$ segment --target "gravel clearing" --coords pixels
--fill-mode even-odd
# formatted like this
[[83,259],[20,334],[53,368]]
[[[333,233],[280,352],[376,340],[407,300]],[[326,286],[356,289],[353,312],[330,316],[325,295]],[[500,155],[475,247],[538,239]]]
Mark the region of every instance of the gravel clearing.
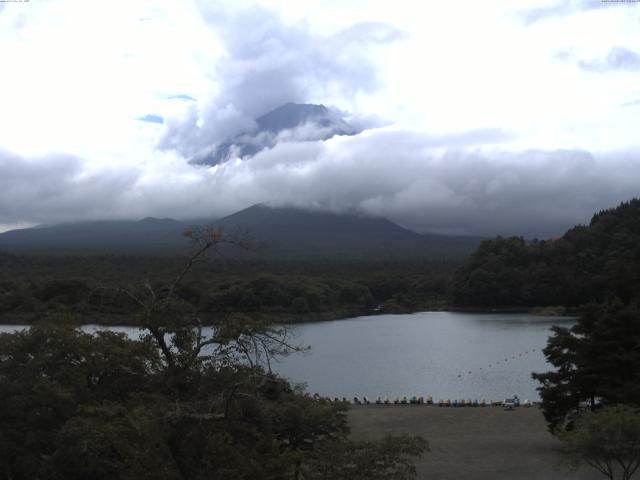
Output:
[[351,407],[349,417],[353,439],[365,440],[378,438],[387,434],[398,434],[405,433],[423,436],[429,443],[431,451],[417,461],[418,478],[434,480],[445,479],[496,480],[506,479],[539,480],[573,479],[588,480],[605,478],[587,466],[574,474],[561,465],[562,457],[559,451],[559,442],[548,433],[543,415],[537,407],[525,408],[521,407],[509,412],[499,407],[458,408],[418,405],[363,405]]

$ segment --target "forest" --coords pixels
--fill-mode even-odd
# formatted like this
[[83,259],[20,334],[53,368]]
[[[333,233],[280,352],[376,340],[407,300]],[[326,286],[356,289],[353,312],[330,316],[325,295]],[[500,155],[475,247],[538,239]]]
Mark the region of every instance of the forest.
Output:
[[[220,262],[202,262],[195,265],[175,293],[194,308],[205,322],[212,322],[232,313],[243,313],[278,322],[292,322],[333,319],[376,313],[400,313],[449,308],[528,310],[535,307],[564,306],[575,312],[587,304],[617,298],[626,303],[638,298],[640,289],[640,199],[633,200],[595,214],[589,224],[574,227],[558,238],[545,240],[504,237],[483,241],[475,252],[464,260],[402,259],[254,259],[236,255]],[[182,256],[162,257],[119,255],[91,256],[28,256],[0,252],[0,319],[3,323],[30,324],[40,320],[63,317],[74,323],[133,324],[136,307],[120,290],[143,282],[161,286],[179,269],[189,252]]]
[[[208,261],[196,264],[176,291],[179,298],[191,304],[204,321],[210,322],[232,313],[246,313],[281,322],[333,319],[372,313],[397,313],[441,308],[446,304],[450,283],[457,264],[452,261],[417,260],[411,261],[280,260],[274,261],[230,259],[220,263]],[[39,257],[4,254],[0,256],[0,323],[27,324],[53,317],[64,317],[75,323],[134,324],[136,305],[118,290],[145,282],[157,285],[163,285],[184,263],[185,257],[102,256],[72,257]]]
[[331,479],[406,480],[415,478],[413,459],[429,449],[424,438],[404,435],[363,442],[351,441],[346,415],[347,403],[312,397],[271,372],[271,360],[305,349],[289,341],[287,328],[244,315],[230,315],[217,323],[207,335],[192,304],[176,293],[196,263],[226,241],[212,228],[194,239],[195,249],[175,275],[163,283],[101,288],[127,296],[143,334],[136,340],[108,330],[89,335],[67,322],[40,321],[29,329],[0,335],[0,476],[11,480],[124,479],[257,479],[327,480]]
[[525,241],[522,237],[502,237],[482,242],[478,249],[459,267],[451,286],[451,301],[453,306],[499,307],[529,307],[559,305],[570,307],[578,307],[594,302],[599,303],[614,297],[627,303],[640,297],[640,199],[634,199],[615,208],[604,210],[594,215],[589,224],[574,227],[557,239]]

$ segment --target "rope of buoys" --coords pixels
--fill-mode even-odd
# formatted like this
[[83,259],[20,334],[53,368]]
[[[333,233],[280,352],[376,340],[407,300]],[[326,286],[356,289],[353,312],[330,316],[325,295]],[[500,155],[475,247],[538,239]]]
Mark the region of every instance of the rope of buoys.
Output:
[[[523,352],[517,352],[511,355],[511,360],[515,360],[516,357],[521,358],[531,353],[536,352],[536,349],[530,349],[532,350],[527,350]],[[509,362],[509,355],[503,360],[498,360],[488,365],[487,370],[488,370],[503,363]],[[473,370],[469,370],[465,373],[468,375],[472,375],[474,372]],[[462,378],[464,372],[456,374],[457,378]],[[477,371],[483,371],[486,369],[483,367],[479,367]]]

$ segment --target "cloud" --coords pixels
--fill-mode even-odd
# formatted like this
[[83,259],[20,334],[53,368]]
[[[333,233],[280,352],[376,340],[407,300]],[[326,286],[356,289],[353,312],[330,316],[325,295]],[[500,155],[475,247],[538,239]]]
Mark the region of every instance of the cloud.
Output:
[[167,132],[159,144],[159,149],[176,151],[188,158],[206,156],[218,144],[238,134],[255,130],[257,117],[285,103],[324,103],[333,98],[355,98],[359,92],[371,92],[379,86],[379,76],[374,64],[372,46],[386,44],[402,37],[402,33],[396,29],[381,23],[359,23],[335,34],[325,35],[312,32],[306,24],[285,25],[275,12],[257,8],[251,10],[220,8],[203,6],[203,14],[206,21],[219,35],[225,54],[215,67],[217,88],[210,100],[193,106],[183,118],[167,119]]
[[133,188],[138,172],[134,170],[119,169],[115,170],[105,169],[95,172],[91,172],[84,161],[72,155],[50,155],[45,158],[26,158],[0,149],[0,224],[35,223],[43,223],[47,224],[93,218],[112,218],[125,213],[117,208],[118,201],[125,193]]
[[361,132],[343,120],[344,113],[332,108],[328,109],[321,105],[288,103],[256,119],[256,130],[252,132],[245,132],[223,142],[205,157],[196,157],[191,159],[191,163],[199,163],[213,165],[235,158],[241,158],[252,155],[266,148],[271,148],[279,142],[326,140],[336,135],[353,135]]
[[571,52],[565,50],[561,50],[556,52],[551,55],[551,58],[556,61],[564,62],[568,62],[572,59],[572,55]]
[[607,56],[603,59],[587,61],[582,60],[578,62],[579,67],[585,71],[594,72],[623,71],[633,72],[640,71],[640,54],[622,47],[613,47],[609,52]]
[[139,121],[151,123],[163,124],[164,123],[164,119],[161,115],[153,114],[147,114],[145,115],[136,119]]
[[221,169],[226,177],[235,179],[234,188],[253,200],[281,204],[292,204],[339,211],[353,209],[387,217],[411,228],[446,233],[493,235],[498,233],[545,237],[559,234],[576,223],[588,221],[593,212],[637,195],[640,181],[640,163],[636,152],[597,158],[587,152],[576,150],[505,152],[467,148],[448,148],[449,139],[431,137],[407,131],[381,130],[353,137],[333,139],[323,144],[281,144],[245,162],[239,162]]
[[[635,18],[616,8],[617,15],[593,12],[574,22],[579,12],[615,5],[595,0],[554,2],[550,7],[523,12],[529,25],[539,22],[545,32],[510,24],[496,9],[476,6],[463,19],[456,8],[443,1],[429,7],[427,16],[416,16],[412,4],[361,2],[368,18],[394,22],[399,28],[374,22],[346,25],[365,16],[362,10],[344,2],[315,2],[317,6],[275,2],[283,15],[245,2],[210,2],[196,10],[191,2],[161,4],[158,11],[142,4],[125,12],[73,2],[53,2],[45,8],[17,10],[10,6],[2,12],[3,65],[7,65],[2,99],[0,169],[0,225],[151,216],[182,218],[222,216],[258,202],[299,205],[340,211],[353,209],[388,217],[414,229],[454,233],[556,235],[577,222],[587,222],[593,212],[640,194],[639,150],[602,153],[619,146],[637,145],[633,131],[635,108],[622,108],[637,105],[632,75],[593,75],[591,71],[637,71],[638,48],[632,36]],[[316,124],[257,136],[255,118],[287,102],[332,104],[345,111],[336,113],[362,134],[330,138]],[[210,167],[190,165],[188,161],[241,134],[247,142],[270,147],[255,156]],[[164,119],[164,125],[152,128],[133,119],[147,112],[142,121]],[[558,65],[558,61],[578,63],[581,59],[587,72]],[[603,48],[592,32],[600,31],[611,43]],[[543,20],[556,17],[561,21],[542,25]],[[155,21],[137,22],[151,15]]]
[[369,130],[353,137],[336,137],[324,142],[282,142],[245,160],[234,160],[212,167],[190,165],[177,156],[166,155],[144,168],[125,171],[104,170],[90,174],[83,160],[66,156],[47,157],[46,162],[14,156],[4,152],[0,159],[0,224],[32,223],[105,218],[141,218],[147,216],[186,218],[220,217],[259,202],[340,211],[359,211],[388,218],[415,230],[447,233],[480,235],[513,234],[542,237],[558,235],[576,223],[587,222],[595,211],[612,206],[639,194],[640,176],[640,150],[597,155],[581,150],[531,150],[511,152],[494,147],[478,147],[508,137],[500,131],[479,131],[440,136],[393,128]]
[[629,101],[623,103],[622,106],[625,107],[639,106],[640,104],[640,99],[637,99]]
[[564,17],[575,13],[606,8],[611,8],[624,5],[625,1],[619,2],[608,2],[600,0],[563,0],[548,6],[527,9],[520,12],[520,15],[526,25],[530,25],[543,20],[558,17]]
[[176,100],[189,101],[196,101],[196,98],[193,97],[187,94],[177,94],[173,95],[168,95],[163,98],[168,99]]

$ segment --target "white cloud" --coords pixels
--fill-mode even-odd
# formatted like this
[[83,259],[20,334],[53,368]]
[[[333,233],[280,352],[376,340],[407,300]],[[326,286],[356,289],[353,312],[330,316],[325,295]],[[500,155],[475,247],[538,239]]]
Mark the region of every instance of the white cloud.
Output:
[[[89,157],[117,152],[128,154],[130,147],[140,145],[149,150],[151,145],[135,126],[135,119],[156,110],[166,110],[169,102],[158,99],[162,93],[187,90],[191,94],[210,88],[207,65],[212,65],[221,53],[215,36],[206,26],[194,7],[189,8],[188,3],[161,2],[158,7],[151,1],[134,2],[122,8],[115,8],[107,2],[53,1],[10,5],[0,16],[0,62],[3,66],[0,100],[4,110],[0,115],[0,146],[27,154],[37,155],[55,151],[70,151],[76,154]],[[140,21],[150,15],[150,21]]]
[[586,71],[600,72],[615,71],[623,71],[640,72],[640,54],[620,46],[612,48],[604,59],[599,59],[587,61],[583,60],[579,61],[579,66]]
[[[442,2],[340,0],[203,2],[141,1],[116,9],[112,4],[69,0],[4,5],[0,12],[0,62],[3,66],[0,119],[0,226],[98,218],[114,218],[218,216],[260,201],[321,205],[332,209],[356,208],[387,216],[414,228],[473,233],[556,233],[578,221],[585,221],[593,211],[640,193],[637,129],[640,120],[638,74],[633,68],[580,69],[581,61],[600,67],[635,66],[635,57],[614,55],[610,52],[640,52],[639,5],[617,7],[573,1],[535,1],[524,14],[521,4],[505,0]],[[229,136],[251,129],[256,116],[287,101],[323,103],[348,111],[358,126],[391,125],[352,137],[320,142],[288,141],[249,159],[208,168],[189,166],[188,158]],[[138,121],[151,115],[164,118],[164,124]]]
[[614,205],[637,194],[640,183],[640,150],[597,156],[577,150],[507,152],[496,146],[489,148],[478,147],[483,137],[476,132],[458,136],[456,149],[446,147],[452,140],[394,128],[369,130],[355,137],[335,137],[329,141],[281,143],[246,160],[235,160],[209,168],[188,165],[179,158],[168,155],[144,169],[124,171],[105,170],[84,176],[81,160],[62,157],[50,161],[48,170],[40,171],[37,160],[19,158],[5,154],[0,157],[0,177],[5,179],[1,187],[0,204],[11,207],[0,210],[0,223],[15,223],[26,217],[41,222],[104,218],[140,218],[145,215],[178,217],[218,217],[259,202],[321,208],[338,211],[348,209],[384,216],[414,229],[451,233],[493,235],[497,233],[547,237],[561,233],[576,222],[585,222],[595,210]]
[[191,106],[187,116],[169,123],[167,131],[160,144],[161,149],[174,149],[189,158],[207,153],[217,144],[239,134],[255,129],[255,118],[288,102],[307,103],[325,103],[336,100],[344,106],[350,106],[348,99],[359,94],[375,91],[380,84],[372,52],[373,47],[387,44],[401,38],[401,31],[380,22],[359,23],[329,35],[320,35],[312,32],[306,24],[286,25],[274,12],[258,8],[249,10],[233,8],[220,10],[218,2],[203,8],[204,17],[220,37],[226,55],[216,64],[215,77],[218,81],[215,94],[206,102]]

